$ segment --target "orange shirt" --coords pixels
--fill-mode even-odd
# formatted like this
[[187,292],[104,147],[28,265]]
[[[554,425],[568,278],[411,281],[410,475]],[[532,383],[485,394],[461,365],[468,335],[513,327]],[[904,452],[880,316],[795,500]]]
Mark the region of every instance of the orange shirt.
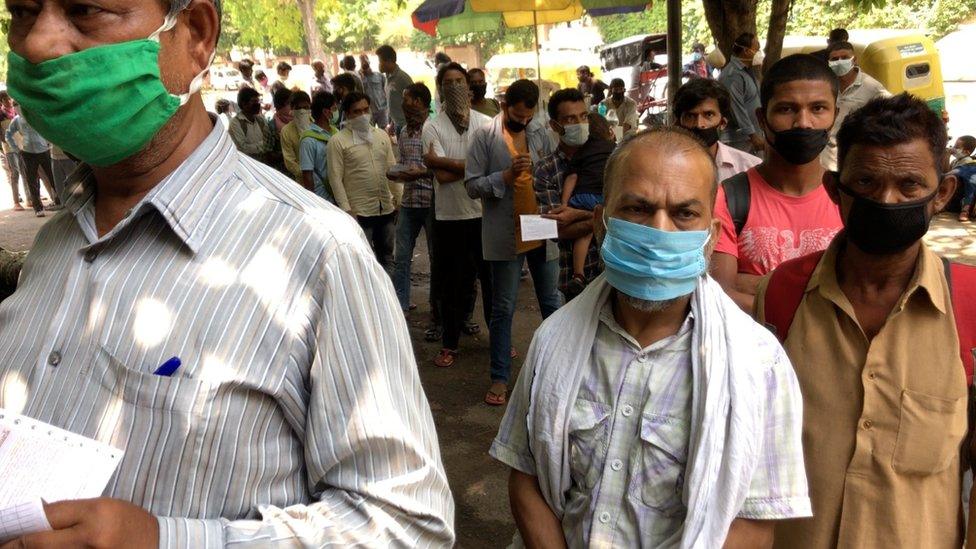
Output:
[[[534,179],[531,171],[526,171],[517,175],[514,181],[513,209],[515,225],[516,253],[522,254],[542,246],[545,242],[539,241],[524,242],[521,238],[521,230],[520,215],[533,215],[538,214],[538,205],[533,188]],[[513,159],[520,154],[529,154],[528,149],[520,150],[516,145],[511,135],[507,130],[502,130],[505,142]]]

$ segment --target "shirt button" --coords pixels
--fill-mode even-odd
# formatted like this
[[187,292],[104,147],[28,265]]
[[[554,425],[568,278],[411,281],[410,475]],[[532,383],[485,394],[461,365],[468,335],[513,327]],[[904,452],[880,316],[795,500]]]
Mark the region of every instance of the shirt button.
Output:
[[637,356],[637,360],[642,363],[646,363],[648,361],[648,357],[646,354],[642,353]]
[[873,426],[873,420],[869,419],[865,419],[862,424],[865,430],[866,429],[871,429]]
[[634,410],[634,408],[633,407],[629,405],[625,405],[622,409],[622,415],[625,417],[629,417],[633,414]]
[[61,356],[59,352],[55,351],[49,354],[48,360],[48,364],[55,367],[59,365],[61,361]]
[[615,471],[619,471],[622,469],[623,465],[622,461],[618,459],[617,460],[613,460],[611,463],[611,468]]
[[610,514],[608,512],[604,512],[600,514],[599,518],[600,522],[605,524],[609,522],[611,518]]
[[98,254],[96,250],[91,249],[84,253],[84,261],[87,263],[91,263],[96,259]]

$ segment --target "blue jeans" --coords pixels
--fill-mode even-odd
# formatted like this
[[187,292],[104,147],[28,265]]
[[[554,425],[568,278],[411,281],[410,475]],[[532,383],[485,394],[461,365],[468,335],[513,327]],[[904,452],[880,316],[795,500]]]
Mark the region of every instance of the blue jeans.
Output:
[[974,174],[969,178],[960,178],[960,183],[963,187],[963,194],[962,205],[964,206],[963,211],[968,213],[966,206],[972,205],[976,196],[976,174]]
[[492,313],[490,325],[490,350],[491,360],[490,375],[493,382],[509,383],[511,368],[511,338],[512,324],[517,298],[522,263],[526,261],[530,270],[537,298],[543,319],[547,318],[562,305],[562,297],[557,288],[558,284],[559,264],[557,259],[546,261],[546,246],[542,246],[523,254],[510,261],[490,261],[492,276]]
[[[403,206],[400,210],[397,221],[393,282],[402,310],[407,311],[410,304],[412,259],[418,237],[422,228],[425,232],[427,242],[428,258],[433,266],[432,255],[433,246],[431,241],[432,227],[432,221],[431,208],[417,208]],[[431,292],[431,303],[433,307],[433,292]]]

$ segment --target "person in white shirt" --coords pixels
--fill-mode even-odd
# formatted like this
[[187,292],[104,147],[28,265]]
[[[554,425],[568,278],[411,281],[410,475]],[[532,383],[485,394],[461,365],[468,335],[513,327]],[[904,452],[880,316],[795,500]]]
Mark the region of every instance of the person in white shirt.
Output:
[[760,158],[722,143],[719,139],[721,134],[727,126],[731,113],[731,97],[727,89],[719,82],[709,79],[692,79],[680,87],[675,96],[673,110],[674,119],[676,124],[692,132],[701,140],[715,158],[718,169],[718,181],[722,182],[761,163]]
[[519,538],[513,546],[540,547],[771,547],[776,520],[812,516],[802,452],[802,400],[792,365],[773,334],[743,313],[708,274],[709,259],[720,232],[720,221],[712,215],[717,186],[714,164],[708,151],[686,130],[667,126],[640,133],[617,149],[606,166],[605,202],[593,211],[606,269],[585,291],[547,319],[536,333],[490,454],[510,467],[509,494]]
[[601,104],[606,107],[606,117],[615,127],[615,132],[618,142],[625,138],[635,134],[638,129],[638,114],[636,101],[626,95],[626,87],[623,80],[615,77],[610,83],[608,96]]
[[837,170],[837,135],[845,119],[849,114],[865,105],[870,100],[881,97],[890,97],[891,93],[879,82],[858,66],[853,44],[846,41],[832,42],[827,50],[828,64],[833,72],[838,76],[840,84],[840,93],[837,104],[838,108],[838,116],[830,134],[828,144],[821,156],[821,162],[827,170]]
[[435,80],[443,100],[441,113],[424,125],[423,140],[425,163],[435,173],[434,263],[433,267],[438,273],[437,279],[443,281],[441,299],[443,332],[442,337],[443,349],[434,360],[436,367],[452,367],[459,356],[458,342],[468,309],[471,290],[476,276],[480,279],[485,322],[489,321],[491,313],[491,283],[490,270],[482,255],[482,203],[469,196],[464,185],[465,167],[470,135],[477,129],[491,123],[491,119],[471,108],[468,73],[461,65],[452,62],[442,66]]

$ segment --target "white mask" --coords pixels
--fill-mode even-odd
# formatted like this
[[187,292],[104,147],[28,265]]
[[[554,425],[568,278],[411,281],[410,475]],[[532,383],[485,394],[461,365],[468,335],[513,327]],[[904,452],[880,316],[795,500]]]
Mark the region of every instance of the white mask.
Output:
[[853,68],[853,59],[839,59],[837,60],[829,61],[828,65],[837,76],[846,76]]
[[312,121],[311,109],[298,109],[293,111],[293,119],[297,127],[301,132],[305,132],[311,127]]
[[370,141],[372,135],[369,116],[365,115],[361,115],[354,118],[348,119],[345,122],[345,127],[349,128],[354,134],[358,138],[365,141]]
[[581,123],[579,124],[570,124],[564,126],[564,132],[560,139],[567,145],[573,147],[579,147],[586,143],[589,137],[589,123]]

